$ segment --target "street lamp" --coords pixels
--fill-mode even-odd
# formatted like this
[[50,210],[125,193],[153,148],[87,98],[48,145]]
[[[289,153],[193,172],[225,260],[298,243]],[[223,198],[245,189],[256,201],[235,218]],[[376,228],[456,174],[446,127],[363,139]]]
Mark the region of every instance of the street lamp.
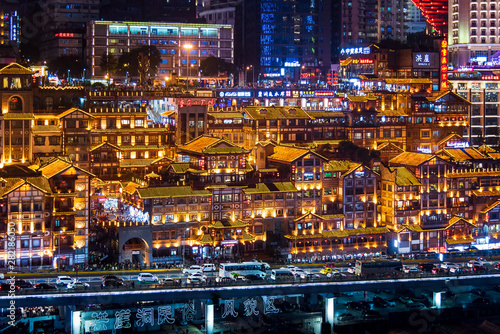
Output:
[[254,70],[253,65],[249,65],[251,66],[247,66],[247,70],[248,72],[251,68],[252,70],[252,85],[254,82]]
[[187,55],[187,59],[186,74],[187,79],[186,80],[186,88],[188,87],[189,73],[189,53],[193,46],[191,43],[186,43],[188,44],[184,44],[183,47],[186,51]]
[[58,260],[59,264],[58,262],[58,270],[60,270],[61,254],[61,235],[63,231],[61,229],[59,232],[59,243],[58,247],[59,245],[58,254],[59,252]]

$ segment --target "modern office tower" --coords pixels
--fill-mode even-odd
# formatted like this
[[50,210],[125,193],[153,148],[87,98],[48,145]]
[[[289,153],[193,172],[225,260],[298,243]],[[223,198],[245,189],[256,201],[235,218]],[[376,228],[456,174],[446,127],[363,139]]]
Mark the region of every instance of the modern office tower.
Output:
[[431,32],[438,35],[447,36],[448,34],[448,15],[449,3],[457,3],[458,5],[459,0],[412,0],[415,5],[419,8],[429,24],[431,28]]
[[331,52],[330,39],[331,25],[330,20],[331,10],[330,12],[331,1],[321,0],[276,1],[271,0],[250,0],[243,3],[243,43],[244,57],[243,61],[246,66],[252,65],[255,69],[255,76],[262,81],[273,82],[297,82],[303,72],[313,77],[312,82],[325,81],[327,72],[330,67]]
[[[92,21],[88,23],[87,36],[87,65],[92,76],[103,78],[107,73],[101,73],[100,60],[103,54],[113,55],[118,58],[122,54],[143,46],[151,45],[157,47],[161,55],[161,62],[159,66],[158,75],[162,78],[169,76],[173,73],[183,76],[198,77],[198,68],[202,60],[211,56],[219,57],[230,63],[234,61],[233,48],[233,33],[231,25],[190,24],[157,22],[132,22]],[[185,45],[191,45],[189,49]]]
[[407,33],[416,33],[425,31],[426,27],[426,20],[421,11],[411,0],[407,0],[407,13],[406,11],[407,21],[406,23],[407,27]]
[[46,61],[52,60],[64,55],[75,55],[81,58],[83,56],[85,27],[87,22],[91,20],[97,20],[99,17],[99,0],[77,0],[70,2],[63,0],[43,0],[40,4],[44,17],[48,18],[47,25],[43,27],[40,42],[40,54],[41,60]]
[[206,23],[213,24],[229,24],[235,26],[236,20],[236,12],[238,7],[240,7],[242,0],[207,0],[203,1],[199,10],[198,16],[202,19],[204,19]]
[[377,21],[378,24],[377,29],[378,41],[386,39],[391,39],[400,41],[404,41],[406,39],[406,35],[407,7],[407,1],[395,0],[378,0],[377,11],[378,16]]
[[0,23],[1,27],[0,32],[0,45],[9,45],[17,48],[19,43],[20,31],[20,16],[18,11],[19,9],[19,3],[15,0],[11,1],[1,0],[0,3]]
[[366,46],[378,42],[378,22],[378,12],[377,8],[378,4],[378,0],[342,0],[342,39],[341,43],[342,47],[346,47],[364,45]]
[[500,51],[500,40],[498,33],[498,28],[500,25],[500,1],[489,1],[459,0],[449,0],[450,10],[448,17],[450,25],[450,33],[448,37],[449,44],[448,48],[450,56],[449,60],[454,67],[458,67],[470,64],[482,65],[487,62],[491,62],[498,51]]

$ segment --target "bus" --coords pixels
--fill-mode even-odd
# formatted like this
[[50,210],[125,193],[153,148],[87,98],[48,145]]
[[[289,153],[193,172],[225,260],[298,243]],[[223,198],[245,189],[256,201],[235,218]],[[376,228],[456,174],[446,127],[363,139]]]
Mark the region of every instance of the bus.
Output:
[[355,263],[355,275],[372,275],[387,274],[391,274],[395,272],[401,272],[403,267],[401,260],[357,260]]
[[234,279],[241,279],[245,276],[250,275],[256,275],[261,277],[264,279],[266,275],[262,268],[262,264],[257,262],[245,262],[241,263],[224,263],[220,264],[219,269],[219,278],[228,277]]

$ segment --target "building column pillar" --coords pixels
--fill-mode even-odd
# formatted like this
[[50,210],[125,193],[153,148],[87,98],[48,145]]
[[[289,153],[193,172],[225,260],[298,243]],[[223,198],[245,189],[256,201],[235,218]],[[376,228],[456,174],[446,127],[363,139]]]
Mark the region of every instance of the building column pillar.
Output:
[[205,305],[205,322],[206,334],[213,334],[214,332],[214,306],[212,302],[208,301]]
[[325,297],[325,322],[329,323],[333,329],[334,324],[335,304],[335,297]]
[[433,292],[433,306],[434,306],[439,309],[441,306],[442,296],[443,292]]

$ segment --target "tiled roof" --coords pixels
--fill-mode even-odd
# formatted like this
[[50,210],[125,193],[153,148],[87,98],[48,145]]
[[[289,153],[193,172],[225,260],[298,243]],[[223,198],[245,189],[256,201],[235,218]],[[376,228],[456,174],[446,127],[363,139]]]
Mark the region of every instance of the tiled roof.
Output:
[[396,185],[401,186],[403,186],[422,185],[416,177],[405,167],[391,167],[388,169],[392,172],[396,171]]
[[42,173],[43,177],[50,178],[56,175],[65,170],[71,166],[72,166],[72,163],[63,159],[55,158],[47,163],[46,165],[40,167],[39,169]]
[[52,190],[48,181],[45,177],[40,176],[36,177],[29,177],[25,179],[21,178],[7,178],[4,180],[5,186],[0,188],[0,196],[4,196],[13,191],[17,189],[24,184],[28,184],[37,189],[47,194],[52,194]]
[[378,143],[376,150],[380,151],[386,149],[390,149],[388,148],[399,150],[401,153],[405,151],[403,149],[392,142],[387,141],[379,144]]
[[34,72],[23,66],[17,63],[11,63],[1,69],[0,70],[0,74],[5,75],[32,75],[35,73]]
[[497,151],[491,147],[485,144],[482,144],[477,150],[484,154],[489,153],[497,153]]
[[455,239],[447,238],[446,241],[449,245],[464,244],[469,244],[475,241],[475,239],[471,237],[467,237],[469,238],[463,238]]
[[186,173],[189,168],[190,164],[188,163],[171,163],[170,166],[174,173],[178,174],[182,174]]
[[379,234],[388,233],[392,231],[386,227],[374,227],[372,228],[365,228],[344,230],[324,231],[320,233],[312,235],[306,235],[308,234],[302,235],[300,234],[296,236],[294,235],[285,235],[285,238],[290,239],[307,239],[330,238],[338,238],[354,236],[362,235]]
[[36,125],[32,127],[32,131],[34,134],[41,133],[56,133],[60,134],[61,133],[61,129],[58,126],[54,125]]
[[228,119],[241,118],[245,117],[241,114],[243,113],[233,112],[210,112],[206,115],[219,119]]
[[359,163],[352,163],[351,162],[350,167],[347,171],[342,174],[342,178],[343,177],[351,173],[356,170],[363,165]]
[[331,160],[327,163],[329,164],[324,164],[324,171],[341,171],[343,172],[349,170],[350,167],[352,163],[350,161],[342,160]]
[[32,113],[16,113],[8,112],[10,113],[3,114],[4,121],[5,120],[18,120],[16,119],[25,120],[30,120],[35,119],[34,114]]
[[250,224],[247,222],[245,222],[241,220],[237,220],[235,221],[227,221],[224,223],[220,221],[217,221],[210,226],[210,227],[218,229],[229,228],[243,228],[248,226]]
[[460,138],[458,139],[463,139],[462,136],[461,136],[456,133],[451,133],[438,142],[437,145],[439,145],[439,146],[444,144],[455,137]]
[[308,112],[305,112],[313,118],[317,118],[340,117],[345,117],[346,115],[344,113],[339,111],[335,112],[331,112],[313,111],[306,111]]
[[500,152],[490,152],[492,153],[487,153],[487,155],[494,159],[500,159]]
[[487,159],[487,157],[483,155],[478,151],[474,148],[445,148],[438,152],[438,154],[448,155],[446,156],[452,157],[455,161],[460,162],[472,160],[478,160]]
[[259,106],[257,107],[245,107],[244,111],[248,117],[255,120],[262,119],[312,119],[302,108],[298,107],[269,107]]
[[292,162],[306,154],[311,153],[309,150],[305,149],[298,148],[287,146],[283,146],[282,145],[274,147],[274,153],[267,158],[269,159],[276,160],[286,162]]
[[488,191],[474,190],[472,191],[473,195],[474,195],[478,197],[487,197],[500,196],[500,191]]
[[254,235],[250,234],[251,233],[244,232],[243,235],[243,241],[254,241],[256,239]]
[[133,194],[140,185],[136,183],[132,182],[128,182],[123,188],[123,190],[122,190],[124,193]]
[[403,153],[395,157],[389,161],[390,163],[406,165],[414,166],[418,166],[434,158],[435,156],[433,155],[420,153],[410,152],[403,152]]
[[249,151],[223,138],[219,138],[203,135],[194,139],[179,147],[180,150],[193,152],[201,154],[239,154],[243,153],[245,154],[249,153]]
[[57,114],[57,118],[63,118],[69,115],[74,112],[78,112],[82,113],[87,116],[91,118],[95,118],[94,116],[87,112],[83,110],[76,108],[71,108],[69,109],[58,115]]
[[119,148],[123,151],[129,151],[148,150],[160,150],[170,148],[170,146],[168,145],[159,145],[151,144],[149,145],[120,145]]
[[496,201],[486,207],[482,210],[481,209],[481,213],[486,213],[490,211],[496,207],[500,204],[500,200],[496,200]]
[[323,220],[325,219],[321,216],[311,212],[307,212],[309,213],[304,214],[301,216],[293,220],[296,221],[300,221],[309,218],[314,219],[318,219]]
[[213,242],[213,240],[210,234],[203,234],[197,241],[197,243],[202,245],[205,244],[212,244]]
[[254,194],[267,193],[290,192],[296,192],[298,191],[296,187],[290,182],[278,182],[274,183],[257,183],[255,187],[256,188],[247,188],[242,191],[246,194]]
[[92,150],[89,151],[93,151],[100,148],[105,145],[110,147],[116,150],[121,151],[121,147],[116,146],[106,141],[102,143],[90,149]]
[[401,78],[389,79],[390,78],[383,80],[388,84],[430,84],[433,82],[429,79],[425,78]]
[[449,220],[447,225],[445,226],[440,227],[436,228],[424,229],[419,225],[415,224],[409,225],[402,225],[400,231],[403,230],[408,230],[416,232],[440,231],[446,230],[448,229],[457,223],[461,221],[462,221],[472,226],[475,226],[475,224],[471,223],[462,217],[458,216],[454,216]]
[[493,176],[500,176],[500,170],[477,169],[476,169],[473,169],[469,170],[457,170],[454,172],[448,172],[446,175],[447,178],[463,178],[472,177]]
[[395,110],[395,111],[390,110],[386,110],[384,111],[377,111],[377,116],[382,117],[380,116],[393,117],[408,116],[408,114],[406,112],[402,111]]
[[200,196],[210,196],[212,192],[205,190],[194,190],[189,186],[174,186],[172,187],[155,187],[141,188],[137,188],[137,192],[140,198],[144,199],[151,198],[179,197]]
[[330,214],[326,215],[323,215],[321,216],[325,219],[334,219],[345,218],[345,215],[343,214]]
[[120,167],[125,168],[144,167],[150,166],[156,159],[125,159],[121,161],[120,162]]
[[158,178],[161,176],[153,172],[150,173],[145,175],[145,177],[152,178]]
[[451,95],[459,100],[468,104],[472,104],[470,102],[452,91],[448,90],[442,90],[444,91],[439,91],[434,93],[432,96],[428,96],[427,99],[428,101],[432,102],[436,101],[449,94],[450,95]]

